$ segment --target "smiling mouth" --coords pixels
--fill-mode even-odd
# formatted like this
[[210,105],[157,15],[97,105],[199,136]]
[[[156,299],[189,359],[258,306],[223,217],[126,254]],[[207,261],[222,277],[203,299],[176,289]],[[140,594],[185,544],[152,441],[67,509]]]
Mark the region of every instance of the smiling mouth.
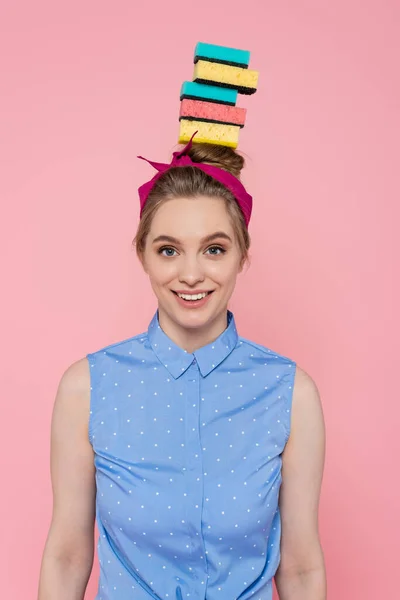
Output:
[[213,293],[214,290],[202,293],[196,294],[190,294],[178,293],[173,290],[172,290],[174,294],[181,298],[185,300],[192,301],[200,300],[208,296]]

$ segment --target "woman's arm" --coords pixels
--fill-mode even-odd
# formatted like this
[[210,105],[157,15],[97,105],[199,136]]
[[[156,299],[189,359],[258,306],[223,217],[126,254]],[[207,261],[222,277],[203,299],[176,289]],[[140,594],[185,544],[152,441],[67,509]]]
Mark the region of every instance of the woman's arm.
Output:
[[53,493],[53,511],[51,523],[43,554],[39,583],[38,600],[83,600],[93,563],[94,546],[95,494],[95,478],[93,450],[88,439],[88,427],[90,396],[90,382],[89,365],[87,359],[83,358],[70,366],[62,376],[58,389],[54,405],[51,430],[51,474]]
[[281,545],[281,561],[275,577],[275,581],[280,600],[326,600],[326,577],[323,552],[320,544],[318,526],[318,511],[325,456],[325,427],[321,403],[317,387],[309,375],[297,366],[294,386],[290,436],[282,456],[282,481],[279,502],[282,526]]

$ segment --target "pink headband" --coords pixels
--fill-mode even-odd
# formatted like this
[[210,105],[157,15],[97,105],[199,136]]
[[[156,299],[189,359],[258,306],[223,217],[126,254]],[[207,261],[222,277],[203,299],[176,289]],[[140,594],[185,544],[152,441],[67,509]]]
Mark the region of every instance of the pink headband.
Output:
[[149,194],[157,180],[164,172],[173,167],[182,166],[192,166],[198,168],[218,181],[231,191],[238,203],[245,218],[246,228],[249,224],[252,208],[252,196],[248,194],[242,183],[233,174],[218,167],[202,163],[193,162],[187,154],[192,145],[192,141],[197,132],[196,130],[183,150],[174,152],[171,164],[157,163],[149,160],[141,156],[137,157],[146,161],[154,167],[158,172],[152,179],[138,188],[140,203],[140,217]]

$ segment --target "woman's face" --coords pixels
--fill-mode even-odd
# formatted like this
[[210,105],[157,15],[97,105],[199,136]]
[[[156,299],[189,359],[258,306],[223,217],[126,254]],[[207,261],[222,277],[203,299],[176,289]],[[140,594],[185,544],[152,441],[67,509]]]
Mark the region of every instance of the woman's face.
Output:
[[[235,286],[237,274],[242,270],[243,264],[240,251],[224,201],[220,198],[200,196],[196,198],[182,198],[167,200],[155,213],[147,239],[143,259],[143,265],[158,300],[160,319],[166,320],[173,326],[186,329],[197,328],[206,328],[220,319],[226,323],[226,312],[228,303]],[[206,297],[199,300],[181,299],[178,294],[193,295],[206,293]]]

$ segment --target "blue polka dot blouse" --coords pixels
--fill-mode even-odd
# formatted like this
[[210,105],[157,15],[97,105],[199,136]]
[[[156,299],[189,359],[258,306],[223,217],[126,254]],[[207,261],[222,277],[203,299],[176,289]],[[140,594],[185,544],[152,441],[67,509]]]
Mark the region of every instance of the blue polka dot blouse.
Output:
[[296,363],[265,347],[238,336],[233,314],[228,310],[226,330],[214,341],[190,354],[178,346],[160,328],[157,311],[145,333],[108,346],[87,355],[91,376],[91,400],[89,424],[89,438],[93,448],[96,473],[96,517],[99,533],[97,545],[100,571],[96,600],[272,600],[272,580],[280,561],[281,522],[278,501],[281,478],[282,452],[289,437],[292,394]]

